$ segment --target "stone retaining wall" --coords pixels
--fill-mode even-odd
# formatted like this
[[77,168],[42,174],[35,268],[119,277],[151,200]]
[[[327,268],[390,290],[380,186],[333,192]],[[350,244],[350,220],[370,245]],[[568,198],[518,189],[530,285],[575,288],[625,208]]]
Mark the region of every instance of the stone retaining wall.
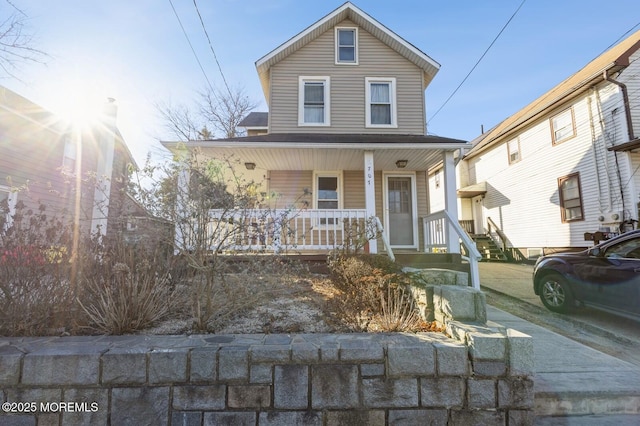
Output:
[[[456,320],[455,313],[461,311],[445,298],[466,299],[457,294],[476,294],[461,287],[449,287],[445,290],[435,287],[439,308],[446,306],[447,313],[435,312],[444,319],[450,338],[440,333],[243,335],[49,337],[45,338],[0,338],[0,398],[4,403],[0,418],[1,425],[81,424],[102,425],[368,425],[529,425],[533,423],[533,381],[532,342],[530,336],[489,323]],[[22,414],[7,414],[12,409]]]

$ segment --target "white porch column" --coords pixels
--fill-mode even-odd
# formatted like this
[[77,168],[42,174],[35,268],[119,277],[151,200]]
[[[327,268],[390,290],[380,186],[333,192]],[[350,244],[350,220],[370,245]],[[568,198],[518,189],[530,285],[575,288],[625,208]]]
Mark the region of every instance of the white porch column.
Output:
[[[374,166],[373,151],[365,151],[364,154],[365,201],[366,215],[367,219],[376,216],[375,195]],[[377,253],[377,239],[373,239],[369,241],[369,252],[373,254]]]
[[[450,217],[456,220],[458,219],[457,197],[456,188],[456,179],[454,153],[451,150],[443,153],[444,176],[445,210],[449,213]],[[446,228],[447,253],[460,253],[460,244],[455,230],[450,223]]]

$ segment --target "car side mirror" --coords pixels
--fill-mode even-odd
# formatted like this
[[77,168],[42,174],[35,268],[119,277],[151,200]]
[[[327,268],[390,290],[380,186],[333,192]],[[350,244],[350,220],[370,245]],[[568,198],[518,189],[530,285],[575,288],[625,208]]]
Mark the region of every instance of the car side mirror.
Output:
[[601,249],[597,247],[595,247],[590,250],[589,249],[589,253],[592,257],[593,256],[597,257],[601,255]]

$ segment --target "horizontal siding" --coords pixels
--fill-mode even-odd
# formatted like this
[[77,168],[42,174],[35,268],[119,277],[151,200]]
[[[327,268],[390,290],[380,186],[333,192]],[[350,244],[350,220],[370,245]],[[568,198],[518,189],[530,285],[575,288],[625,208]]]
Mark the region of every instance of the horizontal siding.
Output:
[[[359,66],[335,65],[334,48],[334,32],[333,28],[271,68],[270,133],[290,132],[323,133],[376,133],[425,134],[424,94],[422,82],[422,70],[382,43],[363,29],[359,29]],[[398,122],[398,129],[373,129],[365,128],[365,77],[395,77],[397,86]],[[298,76],[329,76],[331,91],[330,95],[331,127],[298,127]],[[356,26],[349,21],[344,21],[338,26]]]
[[309,194],[312,190],[313,186],[313,171],[271,171],[269,182],[269,196],[270,198],[269,207],[274,208],[287,208],[292,207],[299,208],[303,208],[306,201],[311,209],[312,195],[305,195],[305,188],[308,189]]

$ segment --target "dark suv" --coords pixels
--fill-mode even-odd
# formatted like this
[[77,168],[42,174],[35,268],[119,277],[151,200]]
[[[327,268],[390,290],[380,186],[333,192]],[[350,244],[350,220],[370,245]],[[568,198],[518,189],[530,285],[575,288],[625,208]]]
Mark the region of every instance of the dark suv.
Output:
[[634,230],[620,235],[581,252],[553,254],[539,258],[534,268],[533,275],[534,292],[548,309],[555,312],[565,312],[576,305],[585,305],[640,320],[640,230]]

